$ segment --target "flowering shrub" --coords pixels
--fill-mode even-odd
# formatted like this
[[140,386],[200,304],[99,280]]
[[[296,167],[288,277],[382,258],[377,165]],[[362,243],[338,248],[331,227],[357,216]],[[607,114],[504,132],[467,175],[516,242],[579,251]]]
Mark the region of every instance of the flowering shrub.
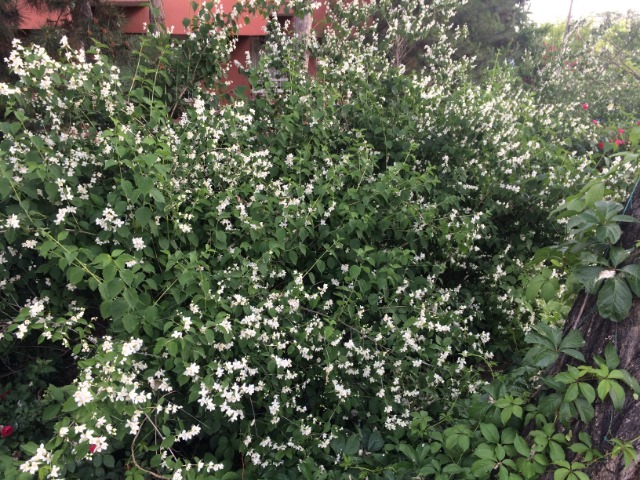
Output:
[[[73,381],[51,384],[41,397],[47,404],[41,421],[54,431],[47,439],[24,442],[9,461],[5,478],[37,474],[45,478],[284,478],[341,478],[351,475],[429,475],[443,466],[470,479],[489,475],[469,452],[473,432],[455,419],[465,418],[471,396],[483,389],[497,360],[508,356],[534,322],[535,307],[524,301],[518,274],[535,249],[559,238],[548,211],[599,167],[586,155],[567,155],[548,139],[567,122],[538,107],[532,95],[514,86],[510,71],[497,71],[488,84],[473,85],[465,74],[467,62],[453,62],[445,39],[426,52],[431,60],[425,71],[410,76],[378,53],[388,39],[376,35],[367,8],[349,4],[327,31],[323,43],[311,45],[317,58],[317,77],[311,80],[300,66],[303,55],[281,31],[272,33],[260,66],[247,72],[263,95],[222,103],[215,92],[224,88],[223,67],[190,104],[175,108],[177,96],[164,95],[163,65],[178,46],[159,43],[160,55],[140,56],[145,68],[128,79],[99,52],[73,51],[63,43],[61,61],[52,60],[42,49],[16,44],[8,63],[20,80],[0,87],[0,101],[5,109],[0,147],[1,267],[2,350],[22,342],[62,347],[72,354]],[[504,426],[522,416],[521,398],[495,404]],[[214,52],[228,52],[228,36],[198,32],[190,41],[209,41]],[[266,68],[276,65],[288,75],[282,88],[269,88]],[[432,2],[430,17],[451,18],[450,2]],[[446,22],[428,25],[432,34],[446,29]],[[581,121],[586,109],[576,107],[574,123]]]

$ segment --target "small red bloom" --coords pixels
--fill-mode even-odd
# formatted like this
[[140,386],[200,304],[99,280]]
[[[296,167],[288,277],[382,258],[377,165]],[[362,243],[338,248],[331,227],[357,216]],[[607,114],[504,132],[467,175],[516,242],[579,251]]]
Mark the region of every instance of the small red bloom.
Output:
[[592,123],[596,125],[598,124],[598,121],[595,119],[594,120],[593,118]]
[[640,125],[640,121],[638,121],[637,124]]
[[599,142],[598,144],[598,148],[602,150],[603,148],[604,150],[604,142]]
[[623,144],[624,144],[623,140],[619,139],[616,139],[615,142],[617,146],[619,146]]
[[1,427],[0,432],[0,434],[2,438],[5,438],[13,434],[14,430],[15,429],[11,426],[7,426],[0,426]]
[[90,444],[89,449],[89,453],[94,453],[97,447],[97,445],[95,444]]
[[582,103],[582,105],[581,105],[584,110],[588,110],[589,107],[587,103]]
[[619,129],[618,130],[620,134],[624,134],[625,130],[621,128]]

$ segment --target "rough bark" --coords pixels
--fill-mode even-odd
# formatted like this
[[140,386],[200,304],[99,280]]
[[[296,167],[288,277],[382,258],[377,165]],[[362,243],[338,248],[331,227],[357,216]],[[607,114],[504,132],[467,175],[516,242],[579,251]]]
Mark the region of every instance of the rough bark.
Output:
[[150,24],[156,26],[156,30],[159,26],[162,29],[166,28],[166,23],[164,9],[164,5],[163,0],[150,0],[150,11],[149,9]]
[[[615,323],[598,315],[595,295],[586,295],[583,291],[579,296],[573,306],[565,326],[565,335],[571,328],[576,328],[584,332],[585,344],[583,351],[588,364],[592,364],[593,355],[603,356],[605,347],[609,342],[615,345],[621,360],[620,368],[627,370],[634,378],[640,378],[640,299],[635,298],[629,315],[623,322]],[[607,453],[611,448],[608,440],[615,438],[626,441],[640,436],[640,401],[636,401],[628,393],[622,411],[615,411],[610,401],[596,404],[594,420],[589,425],[579,424],[576,431],[585,431],[592,437],[595,448]],[[615,459],[607,458],[592,465],[588,471],[590,478],[596,480],[640,480],[640,465],[637,461],[625,470],[622,455]],[[627,223],[622,225],[623,233],[620,241],[624,248],[635,248],[635,244],[640,238],[640,224]],[[631,201],[626,213],[640,219],[640,192],[636,192]],[[568,363],[575,363],[570,358],[562,356],[554,367],[555,372],[562,370]],[[634,445],[640,455],[640,441]]]
[[299,46],[299,48],[304,48],[304,64],[308,72],[310,52],[309,54],[309,44],[311,39],[312,23],[313,16],[312,13],[308,13],[302,17],[294,17],[293,25],[294,35]]

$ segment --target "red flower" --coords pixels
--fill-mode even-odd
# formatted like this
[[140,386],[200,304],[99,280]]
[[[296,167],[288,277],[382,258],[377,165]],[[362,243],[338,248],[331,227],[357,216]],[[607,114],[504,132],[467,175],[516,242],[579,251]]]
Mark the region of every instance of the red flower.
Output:
[[604,150],[604,141],[603,143],[602,141],[598,143],[598,148],[602,150],[603,148]]
[[592,123],[596,125],[598,124],[598,121],[595,119],[594,120],[593,118]]
[[587,103],[582,103],[582,105],[581,105],[584,110],[588,110],[589,107]]
[[640,125],[640,121],[638,121],[637,124]]
[[14,430],[15,429],[11,426],[7,426],[0,426],[1,427],[0,432],[0,434],[2,438],[5,438],[13,434]]
[[97,445],[95,444],[90,444],[89,449],[89,453],[94,453],[97,447]]
[[615,142],[617,146],[619,146],[623,144],[624,144],[623,140],[619,139],[616,139]]
[[620,134],[624,134],[625,130],[621,128],[619,129],[618,130]]

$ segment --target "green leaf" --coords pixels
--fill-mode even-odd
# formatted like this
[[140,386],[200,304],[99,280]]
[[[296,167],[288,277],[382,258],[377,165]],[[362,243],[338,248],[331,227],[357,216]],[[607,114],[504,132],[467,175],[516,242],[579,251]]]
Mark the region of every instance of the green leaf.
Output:
[[524,438],[519,435],[517,435],[514,440],[514,446],[517,452],[524,457],[528,458],[530,454],[530,449],[527,443],[524,439]]
[[529,302],[534,301],[537,297],[541,287],[543,283],[545,283],[546,279],[540,275],[538,275],[529,281],[525,293],[525,297]]
[[609,373],[608,378],[620,380],[624,382],[636,393],[640,393],[640,386],[637,380],[629,374],[629,372],[625,370],[614,370]]
[[570,384],[565,393],[564,397],[564,401],[567,402],[572,402],[578,397],[579,391],[579,387],[577,383],[573,383],[571,384]]
[[475,456],[481,459],[489,459],[495,461],[497,460],[494,449],[490,445],[483,443],[478,446],[474,452]]
[[149,207],[144,206],[137,209],[135,215],[136,222],[140,227],[144,227],[148,225],[151,221],[153,216],[152,212]]
[[84,271],[82,268],[76,267],[71,267],[67,272],[67,276],[70,283],[74,285],[78,285],[83,279],[84,275]]
[[627,283],[621,278],[615,277],[605,281],[597,296],[597,305],[599,313],[602,317],[607,318],[615,322],[619,322],[625,319],[631,309],[632,303],[632,295]]
[[592,403],[583,398],[577,398],[574,402],[577,411],[581,421],[585,423],[589,423],[593,418],[595,416],[595,412]]
[[102,458],[103,463],[105,467],[109,468],[113,468],[115,465],[115,460],[113,456],[111,455],[103,455]]
[[497,462],[493,460],[489,459],[479,459],[472,464],[471,468],[471,472],[477,477],[481,477],[487,474],[492,471]]
[[555,469],[553,480],[565,480],[571,472],[569,469],[565,468],[560,468],[556,470]]
[[589,384],[585,382],[579,382],[578,384],[580,391],[583,396],[587,401],[587,402],[592,403],[595,401],[596,395],[595,389]]
[[562,340],[560,344],[560,350],[571,349],[580,349],[584,344],[584,340],[583,333],[579,330],[572,329]]
[[496,444],[500,442],[500,436],[498,430],[496,426],[492,424],[480,423],[480,429],[482,434],[486,440],[492,443],[496,443]]
[[58,403],[53,403],[45,408],[42,413],[42,420],[45,422],[49,421],[56,417],[59,413],[61,409],[61,405]]
[[360,448],[361,442],[359,435],[353,433],[347,440],[342,454],[352,456],[357,454]]
[[556,298],[556,293],[558,289],[558,279],[553,278],[543,283],[540,289],[540,295],[542,299],[546,301],[550,301]]
[[417,463],[417,456],[415,451],[410,445],[406,444],[402,444],[398,446],[398,450],[411,460],[412,462]]
[[349,276],[352,281],[358,278],[360,274],[362,268],[356,265],[352,265],[349,269]]
[[605,363],[609,370],[616,369],[620,364],[620,359],[617,352],[616,348],[614,344],[609,342],[605,347]]
[[139,322],[138,318],[134,315],[129,313],[122,316],[122,319],[123,325],[126,331],[131,334],[137,330],[139,323]]
[[627,282],[635,296],[640,296],[640,265],[636,264],[625,266],[621,269]]
[[599,182],[591,186],[584,196],[584,200],[588,206],[594,206],[596,202],[602,200],[604,196],[605,190],[605,186],[603,182]]
[[565,460],[565,453],[562,447],[558,443],[554,441],[549,441],[549,455],[551,459],[554,463]]
[[74,397],[69,397],[64,403],[62,406],[62,411],[65,412],[72,412],[78,409],[78,405],[75,400]]
[[382,450],[385,444],[383,437],[379,431],[373,431],[369,436],[367,440],[366,449],[371,452],[376,452]]
[[611,383],[608,379],[603,379],[598,383],[597,390],[598,396],[601,401],[604,401],[611,388]]
[[625,399],[625,395],[624,390],[620,384],[617,381],[613,380],[610,383],[610,388],[609,395],[612,401],[613,405],[616,410],[622,410],[624,403]]
[[500,419],[503,425],[507,424],[512,415],[512,407],[509,406],[502,410],[500,414]]
[[612,266],[616,267],[626,260],[630,256],[630,251],[620,247],[611,247],[609,255],[610,262]]

